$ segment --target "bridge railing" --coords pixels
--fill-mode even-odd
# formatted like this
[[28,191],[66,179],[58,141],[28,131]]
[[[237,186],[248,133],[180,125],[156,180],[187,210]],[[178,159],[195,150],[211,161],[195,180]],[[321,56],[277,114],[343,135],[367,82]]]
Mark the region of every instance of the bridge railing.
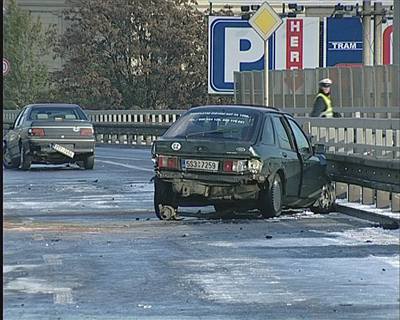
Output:
[[[322,143],[326,146],[331,158],[331,175],[337,182],[337,193],[339,197],[346,197],[349,201],[367,204],[374,204],[379,208],[390,208],[395,212],[400,212],[400,194],[398,189],[390,189],[392,185],[399,186],[400,132],[400,119],[352,118],[334,118],[330,119],[302,117],[296,117],[308,134],[312,135],[313,143]],[[127,145],[149,145],[167,130],[170,126],[185,111],[181,110],[158,111],[154,110],[126,110],[112,111],[102,110],[87,112],[95,128],[96,139],[98,143],[122,144]],[[3,123],[11,126],[19,111],[4,111],[3,116]],[[378,183],[370,177],[377,178],[379,176],[385,178]],[[352,174],[346,176],[344,172]],[[364,180],[362,174],[366,175]]]
[[311,135],[314,142],[320,143],[326,145],[328,151],[334,153],[338,152],[350,154],[354,153],[359,154],[396,159],[400,157],[400,119],[368,119],[358,118],[354,119],[344,118],[317,118],[297,117],[296,120],[302,124],[304,130]]
[[176,121],[179,117],[185,110],[87,110],[86,112],[92,122],[97,123],[153,123],[166,123],[170,124]]

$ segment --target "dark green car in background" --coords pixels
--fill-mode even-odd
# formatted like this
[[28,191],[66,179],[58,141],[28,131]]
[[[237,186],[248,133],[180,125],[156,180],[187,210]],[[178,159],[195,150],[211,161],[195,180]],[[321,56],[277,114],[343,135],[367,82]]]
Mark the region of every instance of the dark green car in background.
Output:
[[154,194],[155,212],[160,219],[174,219],[178,206],[200,206],[213,205],[217,212],[238,209],[259,209],[264,218],[279,216],[284,208],[309,208],[314,212],[329,212],[334,205],[335,197],[333,186],[326,175],[326,160],[323,154],[316,153],[309,140],[293,117],[273,108],[251,106],[219,105],[196,107],[191,109],[181,116],[153,146],[152,155],[155,163]]

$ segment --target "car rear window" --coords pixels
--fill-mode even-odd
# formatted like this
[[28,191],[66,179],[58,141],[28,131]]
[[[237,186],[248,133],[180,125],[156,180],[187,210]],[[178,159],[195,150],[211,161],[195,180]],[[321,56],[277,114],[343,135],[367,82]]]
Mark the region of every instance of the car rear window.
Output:
[[87,118],[83,112],[79,108],[75,107],[36,107],[31,110],[29,117],[30,120],[59,121],[67,120],[87,120]]
[[193,139],[204,138],[228,140],[233,140],[248,141],[252,140],[257,129],[260,116],[259,113],[251,110],[198,110],[190,112],[181,117],[164,135],[164,137],[175,138],[183,137],[187,139]]

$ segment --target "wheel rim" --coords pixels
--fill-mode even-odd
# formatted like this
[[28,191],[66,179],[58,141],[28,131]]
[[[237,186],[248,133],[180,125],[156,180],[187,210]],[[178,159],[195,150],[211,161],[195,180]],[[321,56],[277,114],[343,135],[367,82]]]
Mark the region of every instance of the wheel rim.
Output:
[[274,207],[275,212],[277,212],[280,210],[281,206],[281,186],[279,181],[278,180],[274,180],[272,188],[273,207]]
[[321,208],[326,209],[330,207],[332,203],[332,194],[331,190],[329,190],[328,186],[324,185],[322,189],[320,203]]

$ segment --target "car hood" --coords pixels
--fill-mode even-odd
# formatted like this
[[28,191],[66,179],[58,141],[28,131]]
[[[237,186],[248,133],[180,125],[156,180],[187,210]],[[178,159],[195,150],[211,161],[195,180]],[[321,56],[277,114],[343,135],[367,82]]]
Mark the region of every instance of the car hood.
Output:
[[208,156],[228,156],[231,158],[249,158],[255,156],[253,149],[251,148],[252,144],[251,142],[232,141],[199,139],[170,139],[162,138],[154,142],[153,151],[153,157],[155,154],[176,155],[180,156],[185,155]]

